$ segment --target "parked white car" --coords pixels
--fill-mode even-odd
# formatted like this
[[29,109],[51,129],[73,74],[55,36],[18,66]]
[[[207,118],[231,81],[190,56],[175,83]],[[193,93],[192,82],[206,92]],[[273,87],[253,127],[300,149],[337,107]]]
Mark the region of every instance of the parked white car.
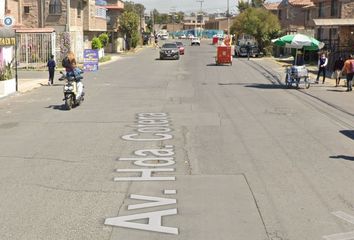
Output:
[[199,38],[195,37],[191,39],[191,45],[193,46],[194,45],[198,45],[199,47],[201,42]]

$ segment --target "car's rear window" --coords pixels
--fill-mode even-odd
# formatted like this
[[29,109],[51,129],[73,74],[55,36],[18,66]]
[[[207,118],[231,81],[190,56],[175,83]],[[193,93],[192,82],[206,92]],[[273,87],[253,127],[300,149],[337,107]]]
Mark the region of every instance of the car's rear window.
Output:
[[166,43],[165,45],[164,43],[162,47],[165,48],[177,48],[177,45],[172,43]]

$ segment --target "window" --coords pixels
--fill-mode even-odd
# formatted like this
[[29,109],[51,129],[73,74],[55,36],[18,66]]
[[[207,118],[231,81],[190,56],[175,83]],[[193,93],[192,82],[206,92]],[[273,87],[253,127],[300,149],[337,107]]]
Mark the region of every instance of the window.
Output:
[[331,16],[337,16],[338,12],[338,7],[337,0],[331,0]]
[[61,14],[62,12],[62,7],[61,0],[50,0],[49,7],[49,14]]
[[290,10],[289,12],[289,6],[286,10],[286,19],[287,19],[291,18],[289,17],[290,13],[289,15]]
[[24,6],[24,12],[25,14],[29,14],[30,12],[30,7],[28,6]]
[[106,19],[106,10],[105,8],[97,7],[96,8],[96,15],[94,16],[101,18]]
[[324,15],[324,3],[322,2],[319,3],[319,8],[318,17],[323,17]]
[[311,18],[311,11],[309,10],[307,10],[307,20],[308,22]]
[[322,29],[321,27],[317,29],[317,38],[318,40],[322,40],[323,32],[323,27]]
[[77,9],[77,17],[80,18],[81,18],[82,4],[82,0],[78,0]]
[[280,10],[278,10],[278,19],[281,20],[282,18],[282,11]]

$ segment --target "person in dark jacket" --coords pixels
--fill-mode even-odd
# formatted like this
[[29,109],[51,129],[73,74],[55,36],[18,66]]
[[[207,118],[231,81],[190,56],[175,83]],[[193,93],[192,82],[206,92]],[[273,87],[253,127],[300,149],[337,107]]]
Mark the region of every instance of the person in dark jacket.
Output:
[[338,87],[339,85],[342,73],[342,70],[344,65],[344,61],[343,57],[340,56],[335,62],[333,69],[335,80],[336,78],[336,85],[334,86]]
[[322,84],[324,84],[325,80],[326,72],[326,68],[328,63],[328,59],[325,54],[321,54],[321,56],[318,61],[318,68],[319,68],[316,80],[316,83],[320,82],[319,81],[320,74],[323,73],[323,79]]
[[48,85],[53,85],[56,63],[54,59],[54,55],[51,55],[50,58],[47,63],[48,70],[49,74]]

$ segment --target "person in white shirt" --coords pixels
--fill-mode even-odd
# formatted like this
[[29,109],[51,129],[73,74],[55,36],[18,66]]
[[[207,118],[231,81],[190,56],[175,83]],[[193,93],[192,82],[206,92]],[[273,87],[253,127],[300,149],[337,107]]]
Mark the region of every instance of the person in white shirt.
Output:
[[318,61],[318,68],[319,68],[316,80],[317,85],[319,81],[319,78],[322,71],[323,74],[323,79],[322,83],[323,85],[325,81],[326,71],[326,67],[328,63],[328,59],[325,54],[321,54],[321,56]]

